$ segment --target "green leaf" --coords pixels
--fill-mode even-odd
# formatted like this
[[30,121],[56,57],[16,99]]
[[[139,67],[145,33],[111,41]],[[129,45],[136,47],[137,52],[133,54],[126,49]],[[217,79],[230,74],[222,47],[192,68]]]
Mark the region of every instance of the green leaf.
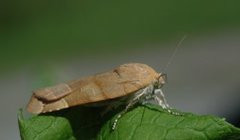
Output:
[[[101,130],[98,136],[98,140],[240,140],[240,129],[236,128],[232,125],[228,123],[223,119],[212,116],[200,116],[189,113],[184,113],[178,112],[182,115],[174,115],[169,113],[158,106],[150,105],[145,106],[140,106],[125,114],[118,122],[116,130],[112,131],[112,124],[116,117],[106,123]],[[176,112],[178,111],[174,110],[171,111]]]
[[20,133],[22,140],[82,140],[88,140],[95,139],[96,136],[100,129],[101,123],[101,121],[99,117],[100,116],[100,112],[98,111],[102,110],[98,108],[80,107],[74,107],[76,108],[71,108],[64,110],[43,115],[38,115],[33,116],[28,119],[24,119],[21,110],[18,116],[19,127]]
[[[227,122],[224,119],[212,116],[200,116],[189,113],[181,113],[181,115],[173,115],[162,109],[161,107],[152,105],[146,105],[144,106],[137,106],[125,114],[120,118],[114,131],[112,129],[112,125],[117,115],[115,111],[108,114],[103,117],[101,115],[102,108],[84,107],[80,107],[72,108],[54,113],[50,113],[45,115],[33,116],[28,119],[24,119],[19,113],[19,126],[22,140],[90,140],[94,139],[101,140],[173,140],[240,140],[240,130]],[[171,110],[174,112],[179,112],[175,110]]]

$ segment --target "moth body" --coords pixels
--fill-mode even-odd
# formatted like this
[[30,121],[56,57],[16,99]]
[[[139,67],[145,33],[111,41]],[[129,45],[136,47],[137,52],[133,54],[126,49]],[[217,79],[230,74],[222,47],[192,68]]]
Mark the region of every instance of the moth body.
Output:
[[[143,90],[148,87],[152,87],[152,93],[154,93],[154,89],[159,89],[165,82],[165,78],[163,74],[157,72],[146,64],[134,63],[130,63],[128,64],[124,64],[110,71],[79,79],[60,84],[53,86],[40,89],[34,91],[27,108],[29,112],[37,114],[54,111],[78,105],[96,103],[101,101],[105,101],[122,97],[127,96],[133,95]],[[148,95],[145,92],[144,95]]]

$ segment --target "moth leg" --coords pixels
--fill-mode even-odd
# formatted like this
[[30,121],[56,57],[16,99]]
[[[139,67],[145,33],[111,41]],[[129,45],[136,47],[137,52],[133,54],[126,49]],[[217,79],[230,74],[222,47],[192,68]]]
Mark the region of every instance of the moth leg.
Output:
[[112,126],[112,130],[115,130],[118,120],[126,113],[127,113],[129,109],[135,105],[137,103],[142,100],[142,98],[149,94],[150,92],[151,94],[153,90],[153,86],[151,85],[143,89],[136,92],[135,95],[137,96],[133,97],[134,98],[130,100],[130,101],[124,110],[125,111],[123,111],[119,114],[118,115],[114,121],[113,125]]
[[154,97],[153,95],[154,98],[160,106],[162,106],[164,109],[169,108],[170,108],[167,102],[163,93],[161,89],[155,89],[154,92]]
[[155,89],[154,92],[153,98],[157,101],[158,105],[159,105],[164,109],[166,109],[170,114],[177,115],[181,115],[177,112],[173,112],[169,109],[171,109],[168,104],[163,93],[161,89]]

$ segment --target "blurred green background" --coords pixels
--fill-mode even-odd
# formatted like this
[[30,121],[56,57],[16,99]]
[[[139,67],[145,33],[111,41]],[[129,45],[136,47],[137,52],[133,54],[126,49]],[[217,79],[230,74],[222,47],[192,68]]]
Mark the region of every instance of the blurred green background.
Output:
[[16,114],[18,109],[26,105],[33,89],[108,70],[120,64],[130,62],[142,62],[154,67],[157,71],[161,71],[168,61],[178,41],[187,34],[187,38],[183,43],[171,65],[166,72],[169,76],[169,86],[166,86],[167,97],[171,105],[184,111],[190,111],[203,114],[213,114],[225,117],[235,125],[239,125],[240,115],[238,111],[239,107],[240,59],[240,1],[209,1],[205,0],[199,1],[186,0],[182,1],[174,0],[169,1],[159,0],[149,0],[115,1],[105,0],[101,1],[93,0],[79,1],[73,0],[67,1],[61,0],[43,1],[13,0],[1,0],[0,5],[0,95],[1,114],[0,139],[19,139]]
[[152,43],[179,38],[187,33],[203,33],[228,27],[238,26],[240,22],[239,14],[240,12],[239,6],[240,2],[212,1],[179,1],[175,0],[169,1],[145,1],[141,0],[135,1],[96,1],[92,0],[88,1],[68,1],[58,0],[49,1],[45,0],[41,1],[25,1],[11,0],[9,1],[1,1],[0,5],[1,23],[1,44],[2,48],[0,57],[1,63],[1,70],[8,71],[20,67],[25,64],[31,64],[34,62],[42,62],[51,59],[57,60],[75,56],[83,57],[87,55],[101,55],[104,53],[117,53],[120,51],[125,51],[134,47],[142,47],[144,43]]

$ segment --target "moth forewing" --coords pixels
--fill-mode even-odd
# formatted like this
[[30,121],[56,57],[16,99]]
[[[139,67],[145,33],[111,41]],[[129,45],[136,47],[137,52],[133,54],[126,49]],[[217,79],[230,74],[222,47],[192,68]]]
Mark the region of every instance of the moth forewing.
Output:
[[40,99],[48,101],[51,101],[56,100],[67,95],[72,92],[72,90],[70,86],[64,83],[63,84],[59,84],[55,86],[45,88],[41,89],[40,89],[33,91],[34,95]]
[[37,90],[35,90],[29,102],[28,107],[28,111],[36,114],[54,111],[74,106],[78,105],[87,104],[93,103],[110,99],[114,99],[120,97],[129,95],[134,93],[146,87],[151,84],[159,82],[161,75],[153,69],[147,65],[138,63],[131,63],[127,64],[123,64],[111,71],[75,80],[62,84]]

